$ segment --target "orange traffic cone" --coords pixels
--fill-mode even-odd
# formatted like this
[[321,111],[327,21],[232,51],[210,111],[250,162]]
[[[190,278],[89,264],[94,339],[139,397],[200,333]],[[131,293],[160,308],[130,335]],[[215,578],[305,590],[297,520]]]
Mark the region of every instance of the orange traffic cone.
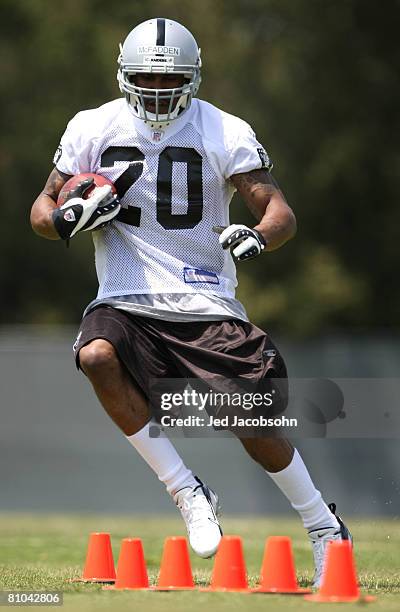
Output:
[[196,588],[193,579],[187,542],[185,537],[170,537],[165,540],[163,553],[157,587],[151,589],[164,591],[175,590],[191,590]]
[[117,568],[115,585],[102,587],[106,590],[128,589],[133,590],[144,589],[148,589],[149,583],[144,555],[142,541],[138,538],[126,538],[122,540],[120,553]]
[[238,536],[222,536],[216,556],[210,586],[200,590],[205,591],[233,591],[250,592],[248,586],[245,562],[243,552],[242,539]]
[[351,542],[347,540],[335,541],[328,543],[325,557],[324,570],[322,582],[319,592],[313,595],[304,596],[306,600],[321,602],[347,602],[358,601],[367,602],[372,601],[376,598],[368,596],[362,596],[358,586]]
[[251,591],[258,593],[273,593],[300,594],[311,593],[311,589],[300,588],[297,583],[294,561],[290,538],[282,536],[273,536],[268,538],[266,542],[263,560],[260,575],[260,585]]
[[81,582],[114,582],[116,578],[110,537],[110,533],[96,533],[90,533],[90,535],[86,559],[82,577],[72,581]]

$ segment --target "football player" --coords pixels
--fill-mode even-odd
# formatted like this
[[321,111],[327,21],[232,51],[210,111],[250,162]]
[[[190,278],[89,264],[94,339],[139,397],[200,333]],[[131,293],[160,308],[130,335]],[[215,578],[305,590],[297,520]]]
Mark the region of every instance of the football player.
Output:
[[[228,379],[252,378],[257,382],[269,376],[286,379],[286,368],[281,355],[265,332],[251,324],[241,303],[235,297],[236,277],[235,264],[276,250],[296,234],[296,218],[271,174],[272,161],[247,123],[195,97],[200,86],[201,52],[192,34],[181,23],[159,17],[140,24],[131,31],[120,48],[117,79],[123,96],[94,109],[79,112],[68,124],[54,158],[55,167],[30,211],[33,230],[44,238],[68,240],[81,231],[92,231],[99,288],[97,296],[86,308],[74,348],[76,364],[86,374],[105,410],[165,486],[183,515],[192,549],[203,558],[215,555],[221,536],[217,495],[188,468],[167,436],[152,437],[149,433],[154,422],[149,407],[150,379],[224,377]],[[324,551],[328,541],[351,538],[347,528],[317,490],[300,455],[287,439],[279,437],[239,437],[246,451],[266,471],[299,514],[313,546],[315,562],[315,587],[320,584]],[[73,175],[89,172],[103,175],[115,184],[119,197],[112,196],[110,186],[94,189],[95,198],[82,198],[91,181],[81,183],[61,209],[55,205],[63,184]],[[257,220],[254,227],[229,224],[229,204],[236,190]]]

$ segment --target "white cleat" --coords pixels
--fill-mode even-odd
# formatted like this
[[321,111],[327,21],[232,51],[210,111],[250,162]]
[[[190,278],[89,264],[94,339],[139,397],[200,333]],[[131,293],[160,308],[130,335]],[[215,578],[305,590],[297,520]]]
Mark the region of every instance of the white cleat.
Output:
[[197,477],[195,478],[199,484],[194,487],[186,487],[178,491],[173,497],[176,504],[180,510],[186,525],[190,544],[195,553],[203,558],[211,558],[216,552],[222,535],[222,531],[219,524],[217,516],[219,512],[218,496]]
[[335,514],[336,510],[336,505],[333,503],[328,505],[329,508],[336,517],[340,527],[329,527],[313,530],[307,533],[312,544],[315,568],[315,572],[313,580],[313,588],[320,588],[323,575],[325,555],[328,542],[335,541],[350,540],[352,543],[352,537],[348,529],[344,524],[341,518]]

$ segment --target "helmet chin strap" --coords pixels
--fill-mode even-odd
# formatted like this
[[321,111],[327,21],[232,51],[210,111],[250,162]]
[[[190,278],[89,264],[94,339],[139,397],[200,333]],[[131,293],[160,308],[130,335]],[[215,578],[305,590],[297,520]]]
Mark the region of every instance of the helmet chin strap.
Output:
[[[166,120],[162,121],[161,122],[156,120],[156,115],[152,113],[146,111],[146,112],[148,119],[146,119],[142,118],[145,124],[152,129],[163,131],[166,128],[171,125],[171,120],[166,121]],[[161,121],[163,118],[163,115],[158,115],[161,117]]]
[[150,121],[144,121],[144,122],[147,126],[153,130],[162,131],[163,131],[171,125],[171,123],[170,122],[158,123]]

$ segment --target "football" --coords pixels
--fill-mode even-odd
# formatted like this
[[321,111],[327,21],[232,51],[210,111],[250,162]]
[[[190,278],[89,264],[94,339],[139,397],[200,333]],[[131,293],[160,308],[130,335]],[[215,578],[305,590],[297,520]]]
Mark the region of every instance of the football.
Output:
[[114,185],[110,180],[103,176],[93,173],[82,173],[72,177],[65,183],[60,192],[58,196],[57,203],[58,208],[63,205],[69,196],[70,191],[74,189],[78,184],[86,179],[90,178],[94,178],[94,183],[84,194],[84,200],[90,197],[95,187],[100,187],[106,185],[110,185],[112,188],[112,192],[116,194],[117,193],[116,189]]

